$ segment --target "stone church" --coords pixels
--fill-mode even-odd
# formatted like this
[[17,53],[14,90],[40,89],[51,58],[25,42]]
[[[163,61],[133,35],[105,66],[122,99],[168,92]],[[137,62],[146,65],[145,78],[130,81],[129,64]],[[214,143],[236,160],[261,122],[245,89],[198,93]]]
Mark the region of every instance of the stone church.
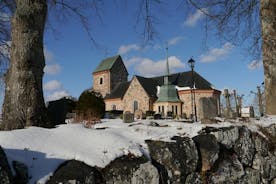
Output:
[[211,113],[219,116],[220,108],[220,96],[221,92],[213,87],[211,83],[195,72],[189,71],[171,74],[169,74],[169,64],[167,59],[167,74],[163,76],[153,77],[146,77],[134,75],[130,81],[128,81],[128,72],[120,55],[118,55],[102,60],[93,73],[93,90],[99,92],[103,95],[106,106],[106,111],[114,110],[129,111],[133,113],[139,112],[154,111],[161,114],[166,117],[168,113],[178,116],[186,114],[187,118],[196,113],[199,118],[203,118],[203,111],[210,110],[207,104],[202,103],[203,99],[211,99],[212,104]]

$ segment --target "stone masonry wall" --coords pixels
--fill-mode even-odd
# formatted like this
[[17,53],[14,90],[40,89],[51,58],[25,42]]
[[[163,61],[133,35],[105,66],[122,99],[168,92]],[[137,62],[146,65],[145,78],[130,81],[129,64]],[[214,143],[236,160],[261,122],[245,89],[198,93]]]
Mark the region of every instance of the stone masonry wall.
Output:
[[106,111],[114,110],[113,109],[114,104],[116,106],[116,110],[124,110],[124,105],[121,99],[119,98],[117,99],[111,99],[105,100],[105,105],[106,105],[105,107]]
[[138,103],[138,109],[142,110],[144,112],[148,110],[149,110],[149,98],[147,94],[135,76],[133,79],[133,80],[130,85],[124,96],[123,100],[124,106],[124,111],[129,111],[133,113],[134,109],[134,101],[137,101]]
[[[93,89],[96,91],[101,93],[104,98],[106,94],[110,93],[111,89],[110,88],[110,72],[108,71],[101,71],[103,72],[98,72],[93,74]],[[102,77],[102,84],[100,84],[100,81]]]

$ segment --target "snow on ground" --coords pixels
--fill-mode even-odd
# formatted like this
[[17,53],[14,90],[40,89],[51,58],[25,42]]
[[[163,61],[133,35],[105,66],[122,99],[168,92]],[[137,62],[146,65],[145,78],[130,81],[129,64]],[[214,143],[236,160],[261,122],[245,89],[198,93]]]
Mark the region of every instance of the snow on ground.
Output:
[[[138,120],[129,124],[123,123],[121,119],[115,119],[111,120],[103,119],[101,124],[97,124],[91,129],[86,128],[81,124],[71,124],[61,125],[53,129],[47,129],[36,127],[30,127],[25,129],[9,131],[0,131],[0,144],[6,153],[10,164],[14,160],[22,162],[28,166],[30,178],[30,184],[36,183],[45,183],[59,165],[66,160],[74,159],[85,162],[87,164],[93,166],[104,167],[114,159],[125,154],[131,153],[137,155],[148,154],[148,150],[144,140],[150,139],[155,140],[171,141],[170,138],[174,136],[184,136],[193,137],[197,135],[199,130],[207,126],[220,127],[226,127],[236,124],[240,125],[247,124],[252,130],[256,130],[256,124],[264,126],[268,126],[273,123],[276,123],[276,116],[255,120],[250,123],[239,123],[223,122],[216,124],[209,124],[177,122],[172,120]],[[157,123],[161,126],[152,126],[153,122]]]

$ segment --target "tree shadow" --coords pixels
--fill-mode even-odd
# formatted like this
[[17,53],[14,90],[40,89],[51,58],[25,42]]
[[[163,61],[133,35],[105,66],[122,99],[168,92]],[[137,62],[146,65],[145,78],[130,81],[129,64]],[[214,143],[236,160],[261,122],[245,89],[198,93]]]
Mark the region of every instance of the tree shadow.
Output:
[[14,170],[12,167],[12,161],[18,161],[24,164],[28,167],[29,182],[30,184],[37,183],[39,183],[37,181],[41,179],[45,182],[50,176],[50,174],[53,174],[56,169],[57,169],[59,165],[66,161],[65,159],[54,158],[54,156],[48,155],[44,153],[36,151],[30,150],[29,148],[21,149],[6,149],[4,148],[9,164],[12,169],[14,176],[15,174]]

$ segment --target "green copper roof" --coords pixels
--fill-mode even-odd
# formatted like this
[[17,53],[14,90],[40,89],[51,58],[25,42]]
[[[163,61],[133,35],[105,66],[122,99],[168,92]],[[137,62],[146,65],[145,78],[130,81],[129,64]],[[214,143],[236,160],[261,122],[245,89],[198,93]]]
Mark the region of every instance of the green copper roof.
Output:
[[116,60],[122,56],[119,55],[115,55],[117,56],[110,57],[103,60],[101,62],[98,66],[94,72],[94,73],[97,72],[103,71],[106,70],[110,70],[115,62],[116,62]]
[[155,102],[180,102],[178,95],[177,90],[175,87],[175,85],[164,85],[160,87],[159,95],[158,96],[158,100]]

